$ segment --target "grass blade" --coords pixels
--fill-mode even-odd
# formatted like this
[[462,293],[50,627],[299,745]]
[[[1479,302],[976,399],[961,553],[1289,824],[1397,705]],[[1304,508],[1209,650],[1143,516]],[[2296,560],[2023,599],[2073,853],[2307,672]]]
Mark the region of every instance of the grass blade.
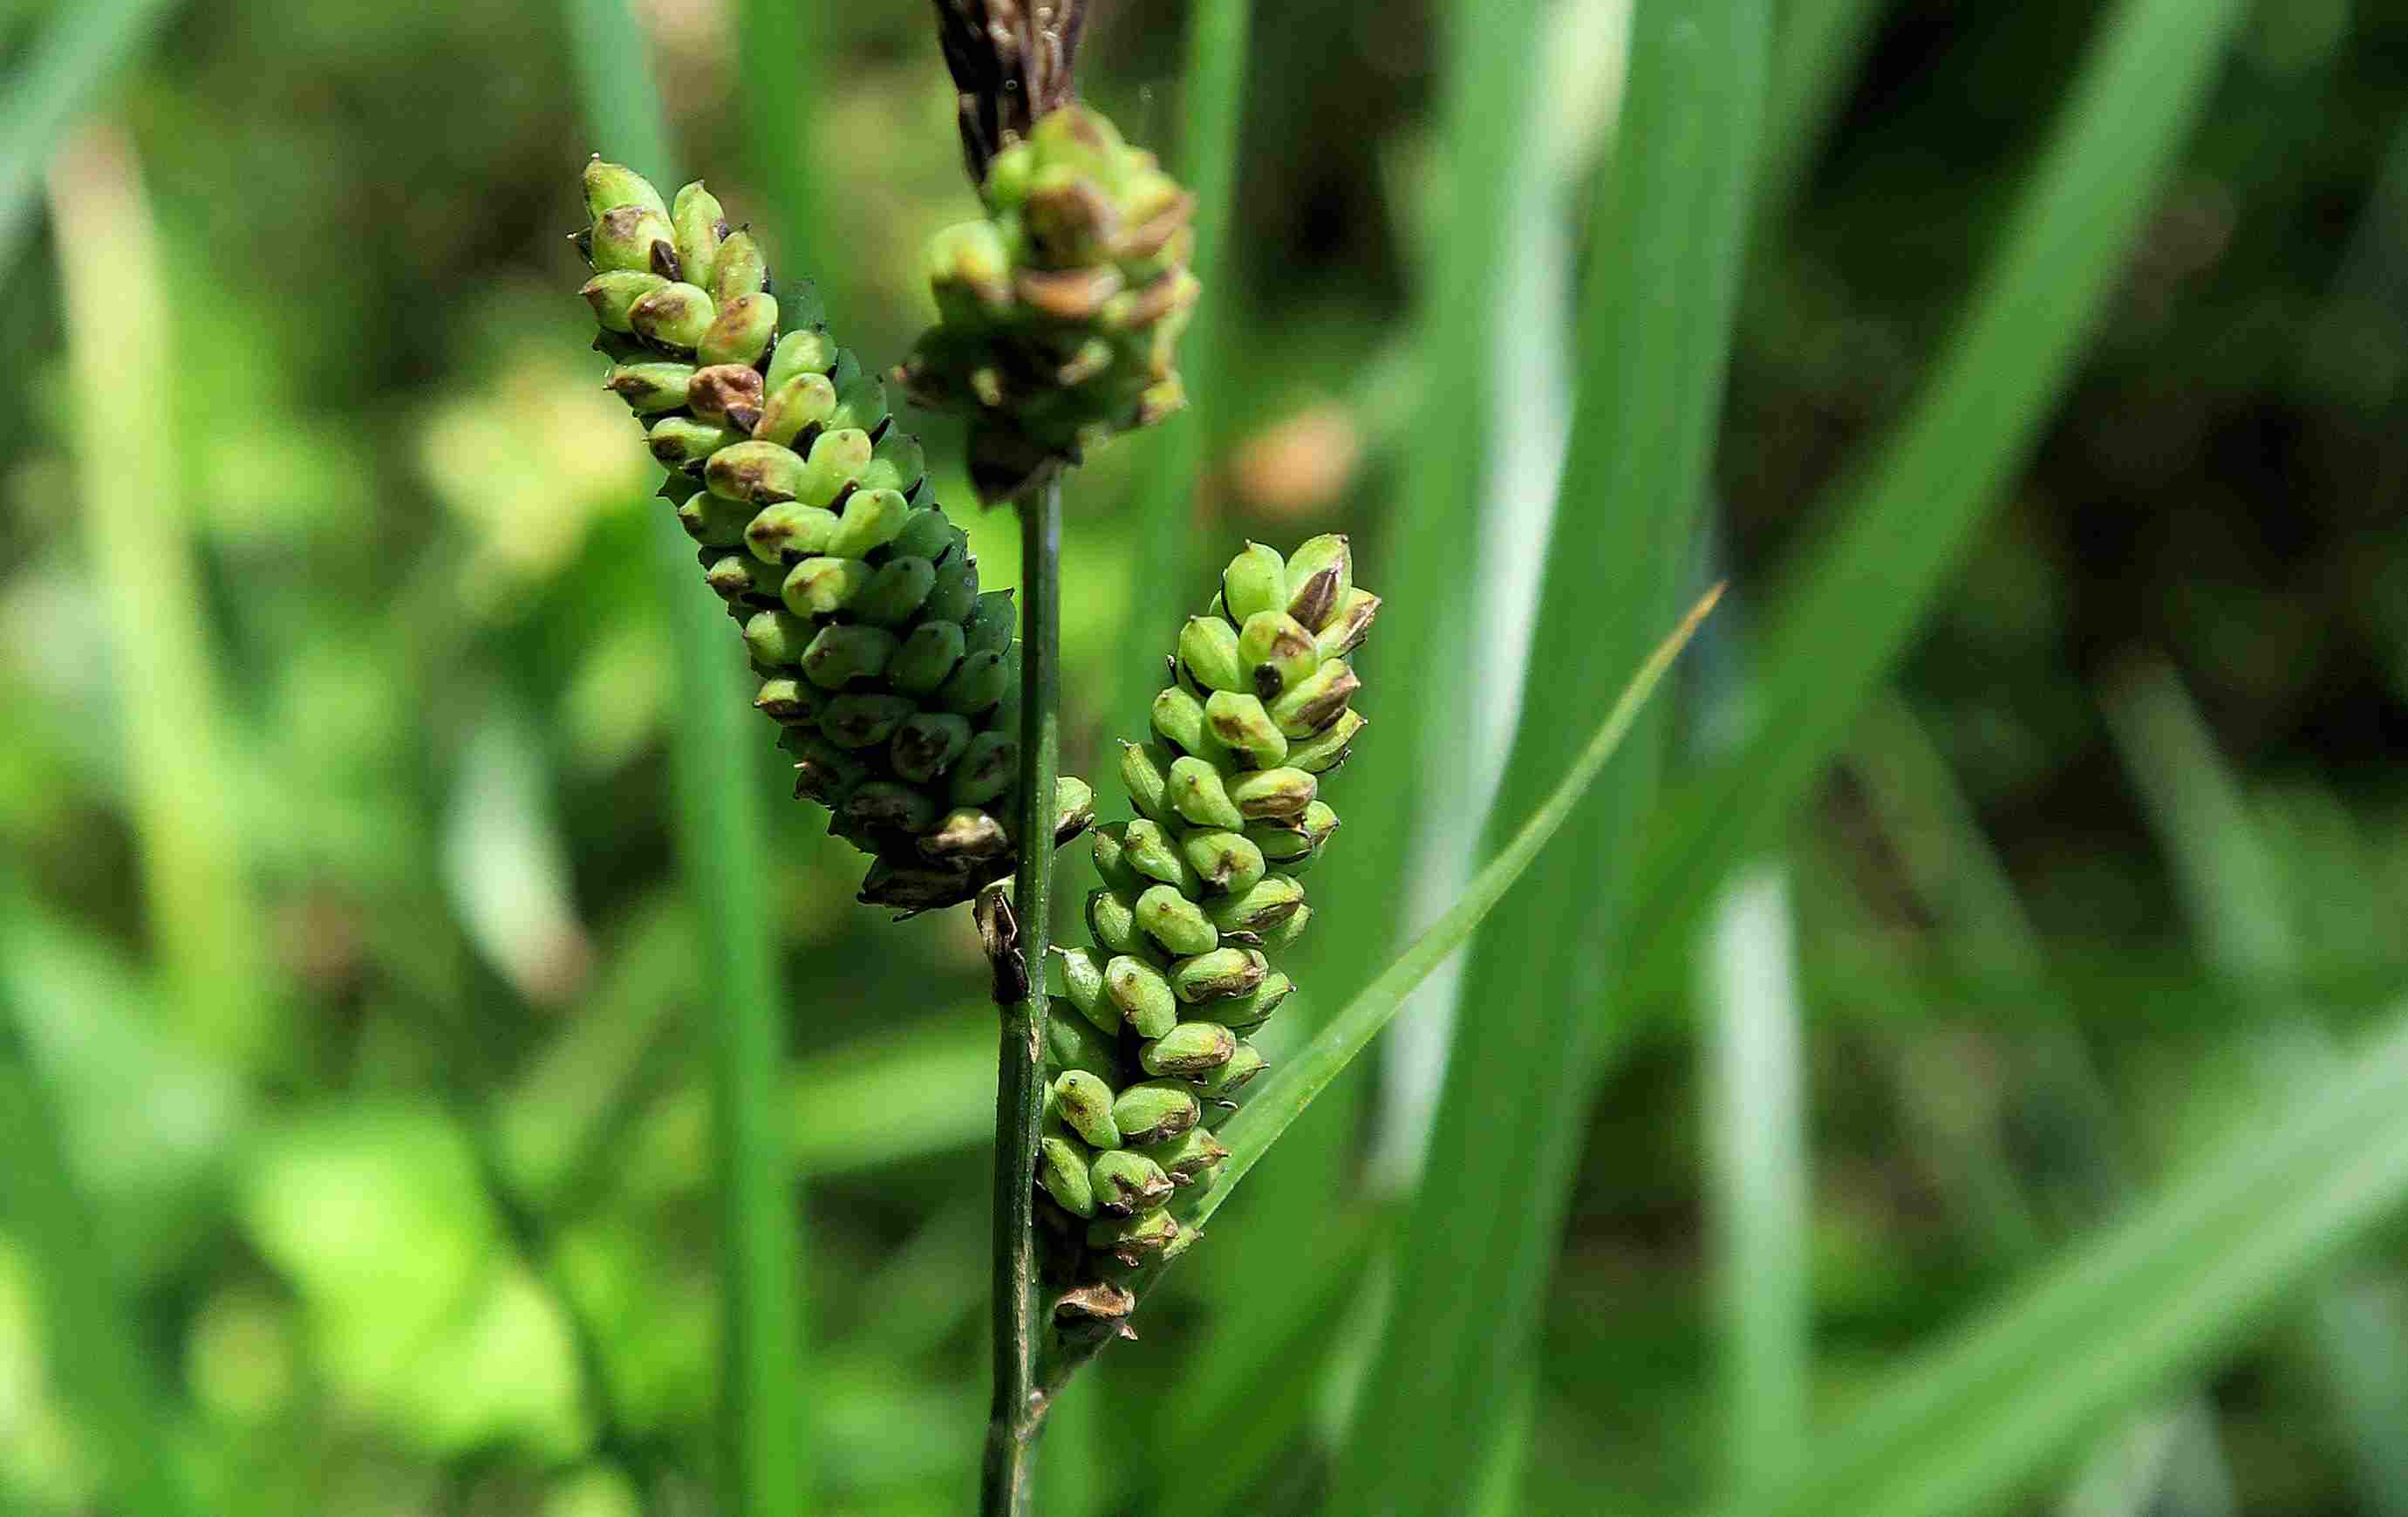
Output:
[[[1216,416],[1228,365],[1226,336],[1235,326],[1234,281],[1227,256],[1252,22],[1252,0],[1196,0],[1189,6],[1180,89],[1182,110],[1171,170],[1196,196],[1191,269],[1206,289],[1181,345],[1181,366],[1189,401],[1187,411],[1139,443],[1149,452],[1137,467],[1132,522],[1140,555],[1131,611],[1123,640],[1125,647],[1170,646],[1178,630],[1181,598],[1207,573],[1194,506],[1208,427]],[[1125,683],[1109,712],[1115,718],[1144,713],[1160,682],[1160,669],[1146,658],[1115,659]]]
[[1707,961],[1705,1068],[1708,1183],[1726,1420],[1727,1473],[1735,1488],[1748,1488],[1795,1466],[1804,1450],[1811,1345],[1807,1274],[1808,1189],[1800,1026],[1788,873],[1784,865],[1764,864],[1735,877],[1716,907]]
[[788,0],[741,0],[735,31],[744,41],[736,51],[739,79],[738,95],[751,170],[766,200],[758,218],[773,230],[783,267],[809,270],[830,311],[848,311],[846,271],[823,236],[824,205],[810,149],[817,134],[810,113],[824,103],[829,51],[834,41],[826,7]]
[[[1572,431],[1516,739],[1493,816],[1517,817],[1542,795],[1576,739],[1562,715],[1601,700],[1643,650],[1693,566],[1743,247],[1750,166],[1757,148],[1771,7],[1648,0],[1635,9],[1617,143],[1592,220]],[[1603,1007],[1577,990],[1607,980],[1627,857],[1655,785],[1656,741],[1644,741],[1582,814],[1573,845],[1550,855],[1518,910],[1490,924],[1473,951],[1421,1192],[1399,1248],[1397,1296],[1345,1447],[1338,1510],[1350,1513],[1462,1512],[1473,1468],[1487,1460],[1552,1268]],[[1464,1309],[1464,1282],[1481,1281],[1481,1310]]]
[[9,262],[43,168],[82,107],[107,75],[132,54],[176,7],[176,0],[87,0],[55,9],[52,22],[22,67],[13,71],[13,86],[0,102],[0,267]]
[[2234,1343],[2264,1310],[2408,1201],[2408,1008],[2401,1010],[2379,1038],[2313,1091],[2302,1091],[2274,1121],[2247,1123],[2201,1163],[2193,1177],[2159,1197],[2130,1221],[2079,1250],[1948,1345],[1899,1375],[1850,1423],[1818,1439],[1815,1465],[1798,1481],[1757,1492],[1724,1510],[1732,1517],[1809,1517],[1842,1510],[1857,1517],[1959,1517],[1994,1510],[2071,1452],[2081,1440]]
[[57,231],[73,396],[69,405],[83,540],[122,697],[134,826],[138,837],[145,903],[160,969],[191,1048],[241,1069],[266,1051],[273,1006],[256,947],[268,940],[243,875],[225,724],[191,523],[186,517],[168,397],[162,383],[126,384],[126,374],[174,375],[168,302],[151,215],[130,143],[112,129],[93,128],[67,148],[52,169],[50,208]]
[[1178,1208],[1193,1224],[1204,1223],[1314,1099],[1372,1040],[1418,985],[1473,933],[1565,825],[1631,730],[1656,686],[1719,598],[1719,586],[1697,602],[1675,629],[1644,661],[1555,788],[1529,816],[1509,844],[1475,876],[1461,899],[1284,1065],[1263,1076],[1244,1105],[1215,1134],[1231,1152],[1215,1179]]
[[[802,1321],[796,1196],[781,1106],[786,1054],[759,845],[767,819],[740,657],[721,607],[696,584],[693,556],[684,540],[659,524],[648,534],[654,578],[675,649],[682,715],[671,729],[672,812],[679,860],[701,931],[705,1012],[712,1025],[711,1069],[724,1273],[721,1501],[742,1517],[796,1517],[805,1508],[808,1449],[798,1380]],[[624,0],[567,0],[566,14],[589,131],[616,158],[672,183],[667,132],[642,32]]]
[[[2243,8],[2238,0],[2123,0],[2108,15],[1965,320],[1912,413],[1856,486],[1842,486],[1845,509],[1824,508],[1831,527],[1819,549],[1798,565],[1766,625],[1754,736],[1727,759],[1710,768],[1663,825],[1643,866],[1636,942],[1683,944],[1721,878],[1751,849],[1766,842],[1845,742],[1852,723],[1966,552],[1984,516],[2034,441],[2217,69]],[[1675,966],[1659,961],[1649,967],[1659,977]]]
[[1757,194],[1766,220],[1776,221],[1791,203],[1833,116],[1841,104],[1879,29],[1885,0],[1790,0],[1779,7],[1767,101]]
[[[140,1331],[115,1262],[104,1254],[95,1218],[73,1174],[57,1115],[22,1037],[12,986],[0,979],[0,1226],[28,1252],[40,1289],[50,1358],[106,1466],[103,1485],[127,1517],[179,1517],[199,1510],[174,1454],[160,1389],[139,1351]],[[13,881],[0,880],[0,917],[13,918],[20,908]],[[18,923],[6,921],[12,939]]]

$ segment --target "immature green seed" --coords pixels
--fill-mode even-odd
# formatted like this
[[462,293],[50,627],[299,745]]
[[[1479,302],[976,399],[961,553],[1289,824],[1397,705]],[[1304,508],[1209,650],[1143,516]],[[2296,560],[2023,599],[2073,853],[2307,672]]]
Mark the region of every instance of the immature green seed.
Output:
[[1310,676],[1272,702],[1268,708],[1269,716],[1286,736],[1302,739],[1320,731],[1336,720],[1360,687],[1360,682],[1350,665],[1340,659],[1324,663]]
[[869,770],[853,755],[837,746],[816,730],[796,728],[781,735],[781,744],[796,755],[798,792],[833,810],[852,788],[865,780]]
[[649,181],[627,166],[605,161],[596,155],[588,162],[582,173],[582,186],[589,221],[598,221],[612,210],[624,206],[633,206],[666,216],[670,209]]
[[1127,824],[1123,836],[1124,856],[1131,868],[1149,881],[1175,886],[1184,894],[1192,895],[1201,885],[1170,834],[1162,825],[1140,818]]
[[[1111,1086],[1124,1078],[1115,1039],[1075,1012],[1075,1008],[1061,998],[1054,998],[1047,1021],[1046,1033],[1047,1066],[1054,1071],[1083,1070],[1096,1076]],[[1123,1124],[1125,1139],[1128,1129]]]
[[781,675],[765,680],[758,688],[754,707],[782,725],[816,723],[817,692],[790,676]]
[[1301,623],[1283,611],[1262,611],[1245,619],[1239,639],[1240,659],[1248,672],[1251,691],[1259,699],[1268,701],[1313,672],[1320,661],[1313,634]]
[[1312,908],[1309,905],[1299,905],[1296,911],[1276,925],[1264,931],[1262,935],[1266,947],[1277,951],[1291,946],[1302,936],[1313,916]]
[[1235,1052],[1235,1035],[1225,1026],[1211,1021],[1182,1022],[1163,1037],[1140,1045],[1140,1062],[1148,1074],[1158,1077],[1198,1078],[1228,1062]]
[[1086,905],[1087,923],[1096,942],[1116,954],[1140,954],[1148,951],[1147,941],[1139,927],[1134,905],[1109,891],[1100,889],[1090,893]]
[[1318,787],[1314,776],[1299,769],[1283,767],[1238,776],[1227,786],[1226,798],[1242,818],[1252,820],[1299,816],[1316,799]]
[[1336,612],[1316,636],[1316,653],[1325,660],[1342,657],[1351,652],[1364,641],[1382,603],[1379,598],[1367,591],[1357,588],[1349,590],[1341,600]]
[[1114,1093],[1103,1080],[1090,1072],[1080,1070],[1064,1072],[1053,1084],[1054,1106],[1063,1122],[1091,1147],[1104,1151],[1120,1149],[1124,1139],[1112,1115]]
[[949,556],[939,565],[936,580],[930,593],[927,614],[938,619],[959,622],[966,620],[981,597],[980,579],[975,562],[964,554]]
[[[837,360],[838,348],[824,327],[814,326],[787,333],[777,343],[764,379],[768,392],[774,396],[793,381],[807,374],[825,376]],[[831,383],[828,391],[832,407],[835,387]]]
[[1289,765],[1317,775],[1329,773],[1340,766],[1350,755],[1353,742],[1369,721],[1351,708],[1343,712],[1330,724],[1310,737],[1291,744],[1286,757]]
[[1171,1079],[1135,1083],[1121,1091],[1113,1102],[1111,1116],[1127,1147],[1147,1147],[1166,1142],[1196,1127],[1201,1118],[1201,1106],[1195,1093],[1186,1086]]
[[1261,952],[1245,948],[1225,946],[1179,960],[1171,967],[1168,979],[1179,1001],[1193,1004],[1243,996],[1258,988],[1269,973],[1268,963]]
[[874,449],[867,434],[855,429],[834,429],[822,432],[811,445],[796,498],[810,505],[833,506],[844,489],[867,465]]
[[895,637],[882,628],[857,624],[824,626],[815,635],[799,660],[807,679],[823,689],[838,690],[854,679],[873,677],[884,672],[900,644]]
[[[925,452],[916,437],[890,426],[875,444],[871,463],[866,467],[861,480],[866,487],[893,487],[911,496],[925,475]],[[960,539],[966,542],[966,533]]]
[[1290,876],[1270,874],[1242,894],[1235,894],[1211,903],[1207,913],[1221,931],[1262,933],[1283,923],[1304,904],[1305,893],[1301,885]]
[[1057,847],[1093,826],[1095,792],[1085,781],[1075,775],[1062,774],[1056,778],[1054,841]]
[[1150,715],[1154,730],[1181,752],[1210,757],[1216,744],[1206,725],[1206,705],[1186,690],[1176,686],[1163,689],[1154,699]]
[[[1243,827],[1244,814],[1218,772],[1210,763],[1191,756],[1175,759],[1169,767],[1165,790],[1169,805],[1181,816],[1195,826],[1234,830]],[[1251,781],[1261,776],[1250,775],[1244,778]]]
[[1251,682],[1241,665],[1236,630],[1218,616],[1190,617],[1179,638],[1179,656],[1182,666],[1197,685],[1208,689],[1240,691],[1251,689]]
[[680,189],[668,212],[684,277],[706,289],[712,286],[714,261],[726,232],[724,208],[698,180]]
[[1159,1207],[1174,1192],[1173,1182],[1154,1161],[1123,1149],[1098,1154],[1091,1168],[1091,1186],[1096,1211],[1103,1216],[1120,1218]]
[[823,708],[820,720],[823,733],[833,743],[847,749],[867,748],[888,742],[897,727],[914,712],[913,704],[908,698],[878,693],[845,693],[832,697]]
[[899,725],[890,741],[890,759],[896,773],[915,784],[926,784],[955,761],[967,749],[973,734],[967,719],[955,715],[919,711]]
[[1343,534],[1327,534],[1306,541],[1287,560],[1288,613],[1308,628],[1321,628],[1353,586],[1351,551],[1348,540]]
[[853,598],[849,610],[867,622],[892,628],[909,622],[921,609],[934,585],[936,571],[928,559],[918,557],[894,557],[876,571],[867,585]]
[[896,540],[913,513],[900,492],[891,489],[857,490],[845,500],[839,519],[839,527],[829,546],[830,553],[859,559]]
[[1107,888],[1132,899],[1146,887],[1146,882],[1127,860],[1125,855],[1125,826],[1096,828],[1092,840],[1092,855],[1097,874]]
[[970,648],[1002,652],[1009,646],[1018,618],[1011,590],[981,593],[970,614],[966,631]]
[[[953,525],[940,510],[930,508],[910,509],[888,545],[897,555],[926,558],[933,563],[944,556],[951,545]],[[893,493],[900,499],[900,491]]]
[[1268,1067],[1260,1052],[1241,1038],[1231,1060],[1198,1082],[1201,1092],[1209,1098],[1227,1099]]
[[694,370],[687,383],[687,402],[694,414],[702,419],[724,424],[740,433],[749,433],[761,415],[762,384],[760,373],[746,365],[717,363]]
[[605,213],[595,221],[591,242],[593,263],[597,271],[639,271],[655,273],[673,280],[681,276],[671,226],[666,215],[643,205],[625,205]]
[[1144,932],[1172,955],[1189,955],[1206,952],[1218,945],[1218,933],[1198,905],[1185,897],[1175,886],[1156,884],[1141,892],[1134,905],[1136,919]]
[[755,365],[766,354],[776,335],[779,312],[777,300],[767,294],[751,294],[724,299],[718,306],[711,325],[696,343],[697,359],[706,364]]
[[849,819],[865,826],[882,827],[916,833],[933,825],[939,815],[937,803],[913,787],[888,780],[870,780],[854,787],[846,800],[844,809]]
[[[738,435],[726,427],[679,414],[668,414],[654,422],[648,434],[648,447],[655,459],[668,469],[689,470],[701,466],[717,452],[738,441]],[[741,537],[734,536],[713,545],[732,546]],[[740,534],[741,523],[737,523],[732,531]]]
[[1088,948],[1065,948],[1055,946],[1053,950],[1062,967],[1069,1003],[1105,1033],[1116,1033],[1122,1021],[1119,1007],[1104,994],[1104,960]]
[[733,601],[749,597],[774,599],[779,597],[784,574],[778,569],[762,564],[746,554],[729,552],[716,557],[706,567],[705,580],[721,598]]
[[1279,765],[1287,758],[1288,739],[1267,713],[1261,700],[1254,695],[1217,690],[1211,694],[1204,707],[1212,736],[1255,769]]
[[1039,1138],[1037,1179],[1058,1205],[1072,1215],[1083,1220],[1095,1216],[1095,1205],[1089,1172],[1089,1160],[1076,1141],[1066,1134],[1048,1134]]
[[677,353],[691,353],[709,330],[717,311],[707,293],[691,284],[671,282],[638,297],[628,310],[628,319],[632,332],[657,346]]
[[935,690],[950,676],[962,656],[964,642],[962,628],[947,623],[923,620],[909,632],[888,671],[888,679],[898,689],[922,696]]
[[817,617],[829,615],[840,610],[871,580],[874,571],[854,559],[820,556],[802,559],[785,577],[780,593],[787,607],[798,616]]
[[1213,1017],[1238,1033],[1249,1033],[1265,1023],[1295,989],[1287,975],[1274,970],[1266,975],[1258,987],[1245,995],[1215,1003],[1212,1007]]
[[1223,602],[1230,617],[1242,627],[1259,614],[1275,612],[1283,614],[1288,597],[1285,585],[1285,564],[1280,553],[1267,545],[1249,542],[1224,571],[1221,589]]
[[805,619],[782,610],[765,610],[747,619],[743,634],[752,664],[766,670],[798,664],[816,629]]
[[1122,742],[1120,771],[1124,786],[1135,809],[1146,817],[1161,821],[1176,815],[1169,803],[1168,781],[1164,772],[1165,762],[1157,762],[1158,750],[1134,744]]
[[1178,1023],[1178,1002],[1169,980],[1151,963],[1131,955],[1122,954],[1110,959],[1104,970],[1104,991],[1124,1019],[1144,1038],[1161,1037]]
[[998,818],[984,810],[963,806],[948,813],[918,842],[921,854],[933,860],[959,864],[1002,857],[1011,846],[1010,838]]
[[760,246],[748,231],[738,230],[723,240],[716,256],[710,291],[717,300],[724,303],[747,296],[764,293],[767,286],[767,271]]
[[1132,1269],[1165,1254],[1180,1237],[1181,1224],[1165,1210],[1157,1209],[1138,1214],[1126,1220],[1098,1220],[1090,1223],[1085,1234],[1088,1246],[1118,1260]]
[[733,442],[713,454],[705,471],[706,483],[712,493],[730,499],[763,505],[792,499],[800,494],[807,470],[801,458],[790,450],[771,442],[749,440]]
[[1182,854],[1205,891],[1232,894],[1244,892],[1264,876],[1266,862],[1264,849],[1245,834],[1223,830],[1201,830],[1188,832],[1182,842]]
[[1166,1142],[1146,1147],[1145,1155],[1159,1163],[1177,1186],[1184,1187],[1203,1178],[1212,1167],[1228,1157],[1228,1151],[1204,1128],[1197,1126]]
[[1001,795],[1016,774],[1018,766],[1018,744],[1016,735],[996,730],[978,733],[951,773],[949,790],[951,801],[959,805],[983,805]]
[[689,386],[695,371],[692,366],[669,361],[638,361],[614,366],[606,376],[605,387],[616,394],[638,415],[677,410],[685,404]]
[[594,308],[598,325],[606,331],[632,335],[631,309],[644,296],[667,287],[670,282],[656,274],[629,270],[614,270],[598,273],[579,291]]
[[801,374],[789,380],[781,386],[769,387],[752,435],[760,440],[792,447],[810,429],[824,426],[835,409],[835,392],[824,375]]
[[992,708],[1002,697],[1010,682],[1006,657],[996,654],[982,652],[967,655],[953,674],[936,693],[936,699],[946,710],[974,715]]

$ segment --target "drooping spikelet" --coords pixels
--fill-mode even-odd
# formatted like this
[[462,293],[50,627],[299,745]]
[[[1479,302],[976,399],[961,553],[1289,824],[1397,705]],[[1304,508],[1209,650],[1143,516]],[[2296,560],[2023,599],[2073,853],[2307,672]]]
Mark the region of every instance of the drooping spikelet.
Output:
[[[830,809],[833,831],[875,858],[860,894],[870,903],[920,910],[961,902],[1014,868],[1020,824],[1010,804],[1019,762],[1019,650],[1010,592],[982,591],[967,536],[932,500],[920,443],[893,424],[882,382],[831,340],[809,284],[788,292],[782,308],[751,233],[729,228],[718,201],[697,181],[667,203],[640,175],[596,158],[583,175],[592,226],[578,238],[596,271],[583,289],[603,332],[596,345],[616,360],[605,383],[646,424],[652,454],[670,470],[663,493],[699,548],[704,577],[738,622],[761,686],[754,705],[781,727],[780,743],[796,759],[798,791]],[[1047,822],[1058,844],[1092,819],[1092,794],[1082,781],[1065,775]]]
[[927,255],[939,318],[897,372],[916,403],[969,414],[971,472],[980,494],[992,502],[1021,495],[1116,432],[1149,426],[1181,408],[1184,396],[1174,365],[1176,344],[1200,291],[1190,270],[1193,197],[1160,169],[1154,155],[1125,144],[1106,118],[1074,103],[1038,119],[1028,134],[994,155],[981,191],[989,215],[939,232]]
[[[1086,901],[1093,946],[1058,951],[1064,989],[1049,1019],[1047,1110],[1037,1178],[1060,1211],[1083,1225],[1081,1286],[1178,1251],[1190,1235],[1167,1207],[1176,1189],[1205,1179],[1226,1152],[1209,1132],[1210,1108],[1226,1107],[1266,1063],[1248,1040],[1295,988],[1272,960],[1301,934],[1312,915],[1299,879],[1339,824],[1319,790],[1367,723],[1350,703],[1360,684],[1350,662],[1380,607],[1378,598],[1354,586],[1346,538],[1311,539],[1289,558],[1254,543],[1229,564],[1209,613],[1187,622],[1172,662],[1173,681],[1153,702],[1151,744],[1124,744],[1121,770],[1137,817],[1094,832],[1095,863],[1103,884]],[[1074,1287],[1056,1308],[1064,1317],[1092,1313],[1095,1292]]]

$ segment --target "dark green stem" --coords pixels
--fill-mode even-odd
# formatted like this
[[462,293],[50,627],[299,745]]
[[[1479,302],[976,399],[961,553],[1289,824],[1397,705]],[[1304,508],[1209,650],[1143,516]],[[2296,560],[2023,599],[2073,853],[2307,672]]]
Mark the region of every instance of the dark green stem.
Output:
[[983,1473],[982,1510],[985,1517],[1025,1517],[1030,1511],[1035,1447],[1047,1406],[1036,1380],[1041,1330],[1037,1292],[1034,1183],[1043,1098],[1041,1066],[1047,1003],[1044,973],[1049,936],[1054,801],[1059,761],[1059,615],[1060,484],[1057,479],[1022,504],[1024,631],[1019,839],[1021,851],[1014,889],[1020,977],[1016,997],[1002,990],[1008,975],[997,974],[1000,1026],[995,1171],[994,1300],[995,1388]]

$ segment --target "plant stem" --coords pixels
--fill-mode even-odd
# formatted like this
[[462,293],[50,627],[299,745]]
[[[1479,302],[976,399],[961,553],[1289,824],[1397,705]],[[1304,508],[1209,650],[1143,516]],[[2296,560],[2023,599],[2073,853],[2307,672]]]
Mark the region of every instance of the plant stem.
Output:
[[1022,982],[1015,999],[997,989],[1001,1025],[996,1114],[993,1279],[995,1391],[983,1472],[982,1510],[985,1517],[1024,1517],[1029,1512],[1035,1447],[1046,1409],[1036,1380],[1041,1323],[1038,1320],[1034,1178],[1044,1091],[1040,1073],[1047,1006],[1045,970],[1049,928],[1054,796],[1059,760],[1058,622],[1061,488],[1058,478],[1022,504],[1024,628],[1019,837],[1021,854],[1013,889]]

